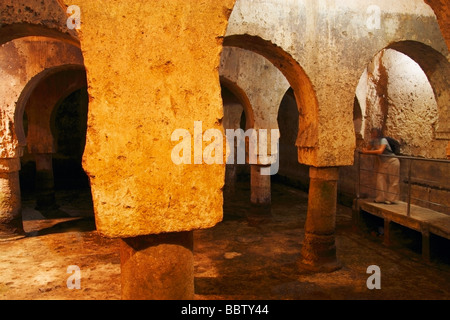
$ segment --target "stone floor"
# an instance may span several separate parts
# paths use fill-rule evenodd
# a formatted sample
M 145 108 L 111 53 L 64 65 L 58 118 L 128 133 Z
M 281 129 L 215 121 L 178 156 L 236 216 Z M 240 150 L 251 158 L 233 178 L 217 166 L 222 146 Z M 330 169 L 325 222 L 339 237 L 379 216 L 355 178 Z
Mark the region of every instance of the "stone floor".
M 235 197 L 226 200 L 224 221 L 214 228 L 195 232 L 195 291 L 197 300 L 309 300 L 313 299 L 326 300 L 346 299 L 369 300 L 427 299 L 450 300 L 450 267 L 448 243 L 437 240 L 430 264 L 422 260 L 415 235 L 399 228 L 392 234 L 397 234 L 397 244 L 388 248 L 383 246 L 379 222 L 373 217 L 366 217 L 367 228 L 357 231 L 352 225 L 350 208 L 338 205 L 336 242 L 338 257 L 343 266 L 339 271 L 329 274 L 313 274 L 301 271 L 295 266 L 301 247 L 307 208 L 307 194 L 297 189 L 274 183 L 272 194 L 273 198 L 272 215 L 269 220 L 256 217 L 248 209 L 249 189 L 248 183 L 239 183 Z M 120 299 L 120 260 L 117 241 L 100 237 L 96 232 L 88 191 L 66 191 L 57 193 L 60 213 L 67 214 L 67 218 L 47 219 L 33 209 L 33 196 L 24 196 L 24 225 L 28 237 L 17 241 L 0 243 L 0 300 L 42 300 L 51 299 L 74 300 L 98 299 L 107 300 Z M 366 283 L 368 278 L 367 267 L 377 265 L 381 270 L 381 290 L 368 290 Z M 67 289 L 67 281 L 71 275 L 66 271 L 70 265 L 77 265 L 81 271 L 81 290 L 71 290 Z

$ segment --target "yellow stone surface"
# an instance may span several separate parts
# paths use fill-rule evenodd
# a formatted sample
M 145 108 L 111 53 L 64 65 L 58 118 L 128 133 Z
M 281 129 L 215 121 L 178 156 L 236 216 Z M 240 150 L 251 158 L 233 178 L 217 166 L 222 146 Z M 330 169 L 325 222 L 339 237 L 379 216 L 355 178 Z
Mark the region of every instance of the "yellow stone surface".
M 84 167 L 90 177 L 98 231 L 105 236 L 122 238 L 161 233 L 185 231 L 211 227 L 222 220 L 223 190 L 225 170 L 225 165 L 175 165 L 171 158 L 172 149 L 179 143 L 171 141 L 171 134 L 177 129 L 186 129 L 194 136 L 194 121 L 203 121 L 203 130 L 218 129 L 223 132 L 221 122 L 223 111 L 218 70 L 223 39 L 234 0 L 180 1 L 141 1 L 82 0 L 78 1 L 65 1 L 67 6 L 75 4 L 80 7 L 82 24 L 79 33 L 88 79 L 88 89 L 90 97 L 87 142 L 84 158 Z

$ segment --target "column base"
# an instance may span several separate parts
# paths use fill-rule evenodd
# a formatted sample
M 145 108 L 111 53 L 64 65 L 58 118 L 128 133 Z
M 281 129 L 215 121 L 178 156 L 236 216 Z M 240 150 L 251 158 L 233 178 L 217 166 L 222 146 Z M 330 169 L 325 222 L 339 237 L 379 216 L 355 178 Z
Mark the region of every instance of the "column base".
M 193 232 L 180 232 L 167 234 L 143 236 L 134 238 L 122 239 L 120 247 L 121 257 L 121 273 L 122 295 L 122 300 L 192 300 L 194 297 L 194 269 L 193 246 Z
M 20 239 L 26 236 L 23 229 L 21 204 L 20 181 L 19 177 L 20 163 L 20 159 L 0 159 L 0 241 L 8 241 Z
M 255 205 L 263 207 L 266 206 L 270 207 L 271 203 L 271 176 L 265 176 L 261 174 L 261 169 L 266 166 L 255 165 L 251 165 L 251 201 L 252 205 Z
M 26 237 L 26 234 L 23 228 L 23 225 L 21 217 L 18 219 L 4 223 L 0 223 L 0 242 L 12 241 L 21 239 Z
M 303 244 L 301 252 L 301 257 L 297 263 L 299 268 L 306 271 L 330 273 L 339 270 L 343 265 L 338 261 L 336 256 L 335 235 L 329 235 L 325 236 L 323 235 L 305 234 L 305 238 Z
M 250 207 L 249 212 L 246 218 L 249 224 L 249 225 L 254 226 L 258 225 L 265 224 L 271 221 L 273 217 L 270 204 L 266 205 L 261 205 L 251 204 Z
M 255 204 L 251 203 L 250 206 L 249 215 L 252 216 L 252 215 L 264 217 L 271 217 L 272 215 L 271 205 L 270 203 L 268 204 L 262 205 L 264 204 Z
M 315 273 L 332 273 L 341 269 L 342 268 L 342 264 L 338 261 L 317 265 L 304 263 L 304 262 L 300 260 L 297 264 L 299 270 L 304 271 Z

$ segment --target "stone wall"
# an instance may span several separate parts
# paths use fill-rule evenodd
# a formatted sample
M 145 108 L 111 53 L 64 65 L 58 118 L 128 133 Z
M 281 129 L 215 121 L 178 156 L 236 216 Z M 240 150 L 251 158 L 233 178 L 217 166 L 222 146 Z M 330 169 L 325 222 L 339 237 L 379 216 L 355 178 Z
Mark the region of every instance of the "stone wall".
M 436 126 L 439 118 L 438 108 L 433 90 L 426 76 L 417 64 L 408 57 L 393 50 L 387 50 L 384 55 L 383 60 L 384 67 L 388 76 L 387 91 L 388 111 L 387 120 L 385 126 L 387 135 L 395 136 L 403 141 L 402 152 L 407 155 L 429 158 L 440 159 L 445 159 L 447 141 L 435 139 Z

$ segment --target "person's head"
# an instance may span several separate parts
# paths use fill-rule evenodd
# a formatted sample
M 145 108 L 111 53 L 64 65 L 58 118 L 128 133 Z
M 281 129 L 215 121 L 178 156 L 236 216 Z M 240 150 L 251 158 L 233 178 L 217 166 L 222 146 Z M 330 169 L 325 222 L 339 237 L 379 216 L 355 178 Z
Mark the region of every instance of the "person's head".
M 378 139 L 382 137 L 382 133 L 381 129 L 377 128 L 372 128 L 371 131 L 371 138 L 374 139 Z

